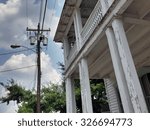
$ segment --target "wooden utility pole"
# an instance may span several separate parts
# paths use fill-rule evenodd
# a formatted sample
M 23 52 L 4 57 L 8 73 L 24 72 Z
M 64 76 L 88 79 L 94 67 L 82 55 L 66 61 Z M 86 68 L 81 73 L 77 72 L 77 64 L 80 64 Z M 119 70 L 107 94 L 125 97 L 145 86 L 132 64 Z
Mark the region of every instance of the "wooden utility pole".
M 41 95 L 40 97 L 41 93 L 40 95 L 41 91 L 40 93 L 41 89 L 41 57 L 40 52 L 41 54 L 40 48 L 40 44 L 42 39 L 41 38 L 39 35 L 40 35 L 40 26 L 38 23 L 38 27 L 37 42 L 37 66 L 38 70 L 37 77 L 37 113 L 40 113 L 41 112 L 40 107 L 40 101 Z
M 28 31 L 32 32 L 31 31 L 35 32 L 35 38 L 37 41 L 37 46 L 36 44 L 37 49 L 36 47 L 37 59 L 37 67 L 38 71 L 37 76 L 37 98 L 36 96 L 37 100 L 37 106 L 36 110 L 38 110 L 35 112 L 40 113 L 41 111 L 40 103 L 41 95 L 41 43 L 44 39 L 45 38 L 44 35 L 41 35 L 42 33 L 46 31 L 46 32 L 49 31 L 50 31 L 50 29 L 44 30 L 45 29 L 40 29 L 40 24 L 38 24 L 37 29 L 28 29 L 27 27 L 27 31 Z

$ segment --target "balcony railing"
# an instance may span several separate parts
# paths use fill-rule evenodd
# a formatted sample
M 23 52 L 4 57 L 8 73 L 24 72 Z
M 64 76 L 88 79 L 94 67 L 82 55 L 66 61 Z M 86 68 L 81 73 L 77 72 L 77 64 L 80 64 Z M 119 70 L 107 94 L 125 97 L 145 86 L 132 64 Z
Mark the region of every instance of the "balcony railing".
M 85 25 L 82 30 L 81 34 L 82 40 L 82 44 L 84 44 L 88 39 L 94 31 L 103 18 L 107 11 L 114 1 L 115 0 L 98 0 L 98 1 L 94 9 L 88 19 Z
M 81 32 L 82 45 L 85 44 L 86 40 L 87 41 L 94 31 L 103 18 L 109 8 L 115 0 L 98 0 L 97 4 L 96 5 L 88 19 Z M 76 56 L 79 50 L 78 51 L 76 41 L 74 45 L 74 46 L 70 48 L 70 51 L 68 55 L 66 64 L 66 68 L 70 65 Z

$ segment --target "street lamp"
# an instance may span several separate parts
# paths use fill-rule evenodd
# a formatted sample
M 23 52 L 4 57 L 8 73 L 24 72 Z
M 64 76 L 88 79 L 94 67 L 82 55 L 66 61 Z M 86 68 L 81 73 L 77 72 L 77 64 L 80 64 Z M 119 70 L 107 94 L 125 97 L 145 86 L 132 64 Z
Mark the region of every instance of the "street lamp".
M 9 46 L 14 49 L 21 47 L 20 45 L 15 45 L 17 44 Z
M 25 46 L 14 44 L 13 44 L 9 46 L 13 49 L 16 49 L 21 47 L 26 49 L 29 50 L 34 51 L 32 52 L 38 53 L 34 50 L 33 49 L 35 48 L 29 48 Z

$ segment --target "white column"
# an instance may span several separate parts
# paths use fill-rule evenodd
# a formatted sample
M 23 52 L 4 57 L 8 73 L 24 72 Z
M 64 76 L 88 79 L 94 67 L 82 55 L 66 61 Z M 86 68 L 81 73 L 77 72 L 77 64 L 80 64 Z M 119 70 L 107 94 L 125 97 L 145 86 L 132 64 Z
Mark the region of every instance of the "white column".
M 114 30 L 116 41 L 118 48 L 121 59 L 122 64 L 123 68 L 127 83 L 130 95 L 134 110 L 136 113 L 141 112 L 148 112 L 148 111 L 145 100 L 143 94 L 143 93 L 139 80 L 136 70 L 131 53 L 129 47 L 129 46 L 125 32 L 123 25 L 123 24 L 122 20 L 118 19 L 114 19 L 112 23 L 112 26 Z
M 91 92 L 89 78 L 88 68 L 87 61 L 84 57 L 79 64 L 79 71 L 80 77 L 81 91 L 82 107 L 83 113 L 92 113 L 93 111 L 93 109 L 91 97 Z
M 64 53 L 64 57 L 65 65 L 67 65 L 68 58 L 69 50 L 69 45 L 67 36 L 65 36 L 63 42 Z
M 76 8 L 74 15 L 74 25 L 76 38 L 77 46 L 78 51 L 81 47 L 81 36 L 82 26 L 82 22 L 80 10 L 79 8 Z
M 113 80 L 109 79 L 104 79 L 105 86 L 106 92 L 107 97 L 110 110 L 110 112 L 115 113 L 121 113 L 121 105 L 119 99 L 119 97 L 116 86 L 115 87 L 115 82 Z
M 76 106 L 75 95 L 74 84 L 72 79 L 68 77 L 66 80 L 66 99 L 67 113 L 75 113 L 76 111 Z
M 123 68 L 121 62 L 121 61 L 118 50 L 115 39 L 114 33 L 112 29 L 113 28 L 109 28 L 106 30 L 106 34 L 107 38 L 110 51 L 112 59 L 112 61 L 113 65 L 116 78 L 118 86 L 119 92 L 120 94 L 123 107 L 125 113 L 132 113 L 134 112 L 130 97 L 128 89 L 127 84 L 123 70 Z

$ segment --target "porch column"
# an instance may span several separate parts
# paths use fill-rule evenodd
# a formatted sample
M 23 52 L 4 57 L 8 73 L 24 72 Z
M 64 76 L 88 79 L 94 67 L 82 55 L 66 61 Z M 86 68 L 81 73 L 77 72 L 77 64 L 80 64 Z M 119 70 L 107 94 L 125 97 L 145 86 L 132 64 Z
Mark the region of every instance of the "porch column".
M 64 57 L 65 65 L 67 65 L 68 56 L 69 52 L 69 45 L 67 36 L 65 36 L 63 40 L 63 44 L 64 52 Z
M 121 104 L 120 104 L 118 92 L 116 90 L 117 88 L 115 86 L 115 82 L 112 80 L 108 78 L 106 79 L 104 79 L 105 86 L 106 90 L 107 97 L 110 110 L 110 112 L 115 113 L 121 113 L 122 112 L 121 109 Z
M 76 107 L 75 94 L 74 85 L 73 81 L 69 76 L 66 80 L 66 99 L 67 113 L 75 113 L 76 111 Z
M 82 25 L 82 21 L 81 17 L 80 8 L 76 8 L 75 10 L 74 17 L 74 25 L 76 38 L 77 46 L 78 51 L 81 47 L 81 37 Z
M 124 29 L 122 20 L 117 18 L 113 20 L 112 25 L 115 35 L 117 45 L 123 68 L 123 69 L 127 83 L 127 84 L 129 91 L 130 95 L 134 110 L 137 113 L 144 112 L 148 112 L 148 111 L 144 97 L 143 93 L 139 80 L 136 70 L 131 53 L 129 47 L 129 46 L 126 35 Z
M 83 60 L 82 58 L 79 64 L 79 68 L 80 80 L 81 90 L 82 106 L 83 113 L 92 113 L 93 111 L 92 103 L 91 94 L 90 84 L 89 79 L 89 75 L 87 61 L 84 57 Z
M 106 31 L 106 34 L 108 42 L 109 47 L 112 60 L 113 65 L 116 78 L 118 86 L 119 92 L 120 94 L 123 107 L 125 113 L 132 113 L 134 112 L 130 97 L 129 92 L 127 85 L 127 84 L 123 70 L 123 68 L 121 62 L 121 61 L 118 50 L 115 39 L 114 33 L 112 29 L 113 28 L 108 27 Z

